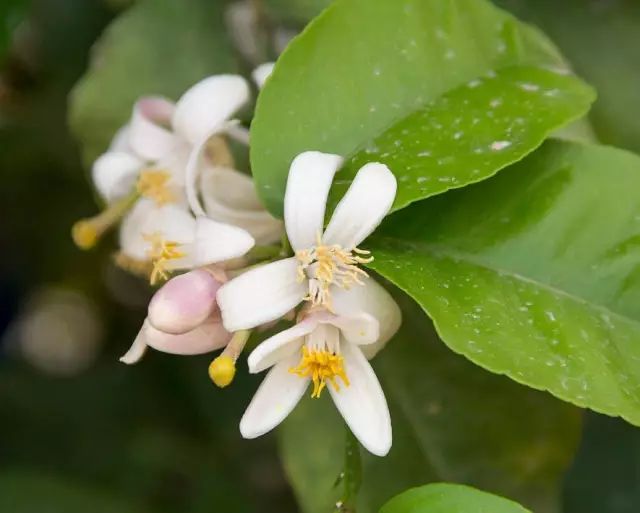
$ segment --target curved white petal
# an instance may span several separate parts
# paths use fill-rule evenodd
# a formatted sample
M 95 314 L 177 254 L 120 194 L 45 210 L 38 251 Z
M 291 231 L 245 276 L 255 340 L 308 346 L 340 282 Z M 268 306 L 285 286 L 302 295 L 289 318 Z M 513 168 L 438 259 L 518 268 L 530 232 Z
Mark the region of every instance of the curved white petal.
M 144 355 L 147 349 L 146 336 L 147 323 L 146 319 L 129 349 L 119 360 L 119 361 L 128 365 L 137 363 Z
M 193 260 L 195 265 L 202 266 L 239 257 L 245 254 L 254 246 L 255 242 L 249 233 L 241 228 L 227 224 L 215 221 L 206 217 L 196 217 L 195 238 L 193 249 Z
M 379 322 L 379 337 L 376 342 L 362 347 L 363 353 L 370 359 L 382 349 L 400 327 L 402 319 L 401 311 L 392 296 L 379 284 L 372 278 L 364 279 L 364 285 L 355 285 L 348 290 L 336 288 L 332 293 L 332 305 L 337 316 L 352 317 L 364 312 L 372 316 Z
M 130 124 L 129 137 L 129 143 L 134 152 L 145 160 L 157 161 L 171 151 L 176 142 L 174 134 L 168 129 L 174 110 L 174 104 L 165 98 L 154 96 L 142 98 L 135 103 Z
M 394 175 L 385 165 L 378 163 L 368 163 L 359 170 L 354 180 L 335 210 L 324 234 L 323 241 L 327 244 L 337 244 L 348 249 L 355 247 L 373 232 L 387 214 L 393 203 L 397 188 L 397 183 Z
M 166 205 L 158 208 L 153 201 L 144 198 L 139 200 L 123 220 L 120 229 L 120 244 L 122 252 L 132 258 L 139 260 L 147 260 L 151 245 L 147 237 L 158 233 L 166 241 L 175 242 L 179 244 L 191 244 L 194 240 L 195 236 L 196 220 L 185 210 L 173 205 Z M 184 264 L 179 259 L 171 263 L 180 266 Z
M 373 316 L 367 313 L 363 312 L 348 317 L 342 316 L 332 316 L 327 323 L 339 328 L 347 342 L 358 345 L 367 345 L 372 344 L 378 341 L 380 336 L 380 326 L 378 320 Z
M 225 347 L 231 338 L 231 334 L 225 330 L 218 316 L 213 315 L 200 325 L 192 330 L 181 334 L 170 334 L 156 329 L 147 322 L 146 337 L 146 343 L 151 347 L 159 351 L 171 354 L 182 355 L 194 355 L 207 353 Z
M 322 233 L 327 197 L 335 173 L 341 167 L 343 160 L 341 156 L 313 151 L 308 151 L 297 155 L 291 165 L 287 182 L 284 204 L 284 215 L 286 231 L 292 247 L 296 251 L 310 248 L 316 244 L 317 236 Z
M 225 327 L 232 332 L 244 329 L 249 329 L 268 322 L 278 319 L 300 303 L 307 293 L 306 282 L 301 283 L 297 282 L 297 260 L 293 257 L 264 265 L 250 270 L 222 286 L 218 292 L 217 298 Z
M 263 435 L 281 423 L 294 408 L 302 397 L 309 384 L 309 378 L 302 378 L 291 373 L 289 369 L 298 364 L 298 356 L 294 355 L 275 365 L 269 372 L 259 387 L 243 416 L 240 423 L 240 430 L 243 437 L 250 439 Z
M 172 122 L 174 131 L 195 146 L 200 144 L 214 132 L 222 127 L 223 123 L 235 113 L 248 101 L 250 92 L 247 81 L 243 77 L 236 75 L 219 75 L 206 78 L 191 87 L 177 102 Z
M 258 373 L 270 367 L 280 361 L 291 356 L 299 350 L 304 342 L 303 337 L 313 331 L 318 323 L 318 319 L 312 316 L 290 328 L 280 332 L 260 343 L 248 357 L 248 364 L 250 373 Z
M 113 201 L 130 193 L 136 181 L 140 171 L 143 165 L 143 161 L 131 154 L 120 151 L 110 151 L 97 158 L 92 167 L 92 180 L 97 190 L 104 199 L 109 202 Z
M 271 74 L 275 65 L 275 62 L 267 62 L 258 66 L 254 69 L 252 73 L 252 77 L 258 88 L 262 89 L 265 83 Z
M 256 244 L 263 245 L 271 243 L 280 239 L 283 231 L 283 224 L 281 220 L 275 218 L 263 208 L 256 193 L 253 181 L 249 176 L 230 168 L 222 167 L 207 167 L 201 175 L 200 186 L 204 208 L 208 216 L 215 220 L 237 226 L 246 230 L 255 238 Z
M 109 146 L 108 151 L 111 152 L 121 152 L 132 153 L 133 151 L 129 143 L 130 125 L 126 124 L 118 129 L 112 139 Z
M 350 386 L 342 386 L 337 390 L 330 386 L 327 387 L 338 409 L 353 433 L 363 446 L 370 452 L 379 456 L 384 456 L 389 452 L 392 442 L 392 431 L 389 411 L 385 397 L 379 382 L 372 368 L 358 347 L 347 343 L 342 346 L 345 372 L 350 382 Z

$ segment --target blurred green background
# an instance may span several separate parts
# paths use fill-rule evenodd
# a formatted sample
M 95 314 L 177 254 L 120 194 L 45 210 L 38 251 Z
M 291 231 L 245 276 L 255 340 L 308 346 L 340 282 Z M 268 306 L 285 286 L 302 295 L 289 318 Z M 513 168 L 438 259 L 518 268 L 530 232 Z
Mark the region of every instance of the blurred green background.
M 91 47 L 108 23 L 131 2 L 119 0 L 1 0 L 0 11 L 0 261 L 0 513 L 120 513 L 289 512 L 298 509 L 277 456 L 275 435 L 243 442 L 236 426 L 258 380 L 241 373 L 232 387 L 219 391 L 209 382 L 206 371 L 210 357 L 177 358 L 154 352 L 134 369 L 117 363 L 139 329 L 150 292 L 146 284 L 113 266 L 109 242 L 86 254 L 74 248 L 68 233 L 72 222 L 97 210 L 79 150 L 67 126 L 67 96 L 88 65 Z M 640 2 L 633 0 L 502 0 L 497 3 L 543 28 L 570 59 L 579 74 L 598 88 L 599 99 L 590 118 L 600 141 L 640 152 Z M 620 421 L 588 413 L 580 450 L 564 484 L 565 513 L 637 513 L 640 509 L 640 431 Z M 264 3 L 272 19 L 295 31 L 326 2 L 271 0 Z

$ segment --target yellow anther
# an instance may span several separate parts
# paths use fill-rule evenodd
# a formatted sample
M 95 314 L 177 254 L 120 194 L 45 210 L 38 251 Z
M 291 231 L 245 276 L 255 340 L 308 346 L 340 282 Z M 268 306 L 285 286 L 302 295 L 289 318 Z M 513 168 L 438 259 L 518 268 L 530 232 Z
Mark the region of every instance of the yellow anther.
M 309 291 L 305 300 L 309 301 L 315 306 L 322 306 L 332 311 L 330 285 L 335 285 L 346 290 L 355 284 L 363 285 L 362 278 L 368 277 L 367 273 L 358 267 L 359 264 L 370 263 L 373 259 L 368 251 L 357 248 L 347 250 L 336 244 L 332 245 L 323 245 L 319 234 L 316 247 L 295 252 L 298 263 L 297 276 L 299 283 L 308 277 L 309 283 Z
M 224 354 L 214 359 L 209 366 L 208 371 L 210 378 L 214 384 L 221 388 L 228 386 L 233 380 L 236 372 L 235 361 L 229 356 Z
M 156 285 L 159 281 L 168 279 L 171 262 L 186 256 L 186 254 L 178 249 L 180 245 L 178 242 L 165 240 L 160 233 L 152 233 L 154 234 L 144 235 L 145 240 L 150 243 L 150 247 L 148 251 L 148 255 L 153 265 L 150 275 L 150 281 L 151 285 Z
M 169 186 L 171 177 L 168 171 L 161 170 L 147 169 L 140 173 L 137 184 L 137 190 L 140 195 L 154 201 L 159 206 L 174 202 L 176 199 L 174 194 Z
M 94 221 L 90 219 L 84 219 L 76 222 L 72 227 L 71 235 L 74 242 L 78 248 L 85 250 L 91 249 L 97 242 L 100 236 L 100 232 L 98 230 Z
M 301 377 L 311 377 L 313 384 L 312 398 L 319 398 L 328 381 L 333 386 L 336 391 L 340 391 L 340 386 L 337 380 L 339 377 L 347 388 L 350 384 L 344 368 L 344 360 L 342 356 L 325 350 L 310 350 L 305 345 L 302 349 L 302 356 L 298 366 L 290 368 L 289 372 Z

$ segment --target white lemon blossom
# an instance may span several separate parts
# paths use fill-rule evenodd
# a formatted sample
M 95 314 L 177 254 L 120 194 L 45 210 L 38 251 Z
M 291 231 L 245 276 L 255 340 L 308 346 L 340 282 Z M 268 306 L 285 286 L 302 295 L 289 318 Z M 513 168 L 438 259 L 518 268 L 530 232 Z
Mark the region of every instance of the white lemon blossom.
M 270 216 L 259 204 L 250 178 L 232 169 L 226 144 L 211 144 L 220 141 L 216 134 L 232 132 L 235 136 L 245 137 L 243 131 L 228 120 L 248 101 L 249 85 L 241 76 L 221 75 L 206 78 L 188 90 L 175 105 L 162 97 L 146 97 L 136 103 L 130 122 L 117 133 L 108 152 L 97 159 L 91 171 L 97 189 L 110 206 L 104 213 L 90 220 L 78 223 L 74 228 L 74 237 L 81 247 L 90 247 L 100 234 L 126 213 L 120 228 L 120 263 L 131 268 L 151 272 L 152 283 L 167 278 L 169 271 L 197 267 L 243 256 L 256 242 L 250 233 L 255 233 L 261 243 L 276 240 L 281 233 L 281 224 Z M 195 184 L 186 184 L 189 162 L 204 168 L 202 185 L 208 213 L 199 206 Z M 187 193 L 192 195 L 195 216 L 188 211 Z M 228 197 L 238 202 L 237 206 L 230 206 Z M 222 168 L 216 163 L 220 160 L 224 160 Z M 214 152 L 212 159 L 209 154 L 204 151 Z M 221 159 L 217 152 L 224 153 Z
M 322 306 L 332 311 L 332 295 L 338 290 L 360 285 L 367 275 L 358 265 L 370 261 L 369 253 L 357 247 L 378 225 L 388 212 L 395 197 L 396 179 L 387 167 L 379 163 L 368 163 L 360 169 L 348 190 L 337 206 L 327 227 L 323 234 L 324 218 L 328 193 L 335 173 L 342 164 L 342 158 L 336 155 L 310 151 L 298 155 L 292 162 L 288 178 L 284 205 L 285 229 L 296 256 L 266 264 L 248 271 L 223 286 L 217 295 L 225 327 L 230 331 L 248 329 L 278 319 L 305 299 L 315 306 Z
M 381 457 L 389 451 L 392 441 L 392 432 L 389 412 L 383 391 L 366 357 L 372 357 L 397 331 L 401 318 L 400 310 L 391 297 L 379 284 L 369 278 L 364 286 L 335 292 L 333 297 L 334 313 L 315 307 L 303 310 L 302 319 L 298 324 L 262 342 L 248 358 L 250 372 L 256 373 L 272 367 L 259 388 L 241 420 L 240 429 L 244 438 L 255 438 L 273 429 L 291 412 L 309 386 L 313 385 L 312 397 L 318 397 L 326 387 L 349 427 L 365 448 Z

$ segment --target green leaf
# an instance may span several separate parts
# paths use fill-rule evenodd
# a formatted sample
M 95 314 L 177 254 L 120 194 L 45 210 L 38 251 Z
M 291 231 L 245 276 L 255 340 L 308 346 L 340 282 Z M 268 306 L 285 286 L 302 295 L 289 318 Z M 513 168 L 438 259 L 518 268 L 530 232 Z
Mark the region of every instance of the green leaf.
M 94 50 L 90 68 L 71 93 L 70 123 L 75 136 L 82 142 L 85 161 L 89 162 L 106 149 L 116 130 L 128 120 L 134 102 L 142 95 L 164 95 L 175 99 L 194 83 L 210 74 L 233 71 L 234 67 L 231 49 L 223 29 L 222 3 L 205 0 L 141 0 L 112 23 L 107 29 Z
M 415 201 L 488 178 L 506 166 L 519 160 L 542 143 L 550 131 L 585 113 L 593 98 L 592 90 L 573 77 L 538 68 L 524 67 L 513 67 L 504 69 L 455 89 L 394 125 L 356 154 L 347 164 L 333 187 L 333 198 L 342 198 L 359 169 L 369 161 L 386 163 L 400 181 L 393 209 L 398 210 Z
M 390 501 L 381 509 L 379 513 L 531 513 L 519 505 L 509 500 L 468 487 L 454 484 L 439 483 L 427 485 L 404 492 Z
M 275 214 L 281 215 L 283 194 L 290 162 L 300 152 L 311 149 L 349 155 L 381 135 L 394 123 L 426 107 L 447 112 L 437 100 L 450 92 L 464 105 L 465 94 L 474 96 L 473 88 L 452 92 L 472 81 L 512 66 L 531 66 L 564 69 L 561 57 L 543 35 L 483 0 L 336 0 L 293 41 L 282 55 L 269 82 L 260 94 L 252 127 L 251 162 L 258 189 L 268 208 Z M 562 88 L 561 96 L 567 95 L 565 118 L 545 115 L 528 144 L 523 144 L 520 156 L 533 148 L 540 135 L 584 113 L 592 95 L 573 79 L 548 76 L 541 77 Z M 416 145 L 440 155 L 458 144 L 443 137 L 441 149 L 433 148 L 434 140 L 422 140 Z M 543 111 L 552 103 L 552 96 L 531 94 L 530 102 L 542 101 Z M 486 93 L 496 100 L 503 91 L 487 86 Z M 528 109 L 506 104 L 503 112 L 511 119 L 511 110 Z M 447 127 L 453 137 L 457 130 L 472 130 L 469 126 Z M 492 130 L 493 121 L 484 116 L 486 133 Z M 501 127 L 496 128 L 496 137 L 484 142 L 499 141 Z M 449 186 L 462 186 L 464 181 L 460 181 Z M 498 169 L 483 172 L 488 176 Z M 396 150 L 403 150 L 402 140 Z
M 404 318 L 401 330 L 373 362 L 390 407 L 393 429 L 393 447 L 385 458 L 374 457 L 363 450 L 363 478 L 356 509 L 357 513 L 374 513 L 390 498 L 408 488 L 432 481 L 456 481 L 480 487 L 515 498 L 539 513 L 559 513 L 560 481 L 573 456 L 580 431 L 578 410 L 547 395 L 518 385 L 507 379 L 485 372 L 448 350 L 438 339 L 430 322 L 415 303 L 405 296 L 397 294 Z M 282 459 L 303 511 L 307 513 L 327 513 L 340 497 L 340 490 L 333 489 L 335 478 L 343 469 L 343 423 L 330 399 L 325 396 L 319 400 L 304 398 L 278 431 Z
M 548 33 L 563 51 L 578 73 L 591 82 L 598 91 L 598 100 L 590 114 L 590 119 L 599 139 L 606 143 L 640 152 L 640 104 L 637 99 L 640 88 L 640 46 L 637 41 L 640 30 L 640 3 L 635 0 L 619 0 L 608 2 L 586 2 L 582 0 L 534 0 L 530 1 L 516 0 L 497 0 L 498 4 L 510 9 L 525 20 L 535 23 Z
M 414 298 L 433 319 L 439 334 L 450 348 L 490 371 L 504 374 L 521 383 L 547 391 L 574 404 L 640 424 L 640 267 L 638 263 L 640 244 L 640 157 L 612 148 L 557 142 L 546 143 L 539 151 L 491 180 L 423 202 L 389 218 L 370 247 L 376 259 L 371 266 Z

